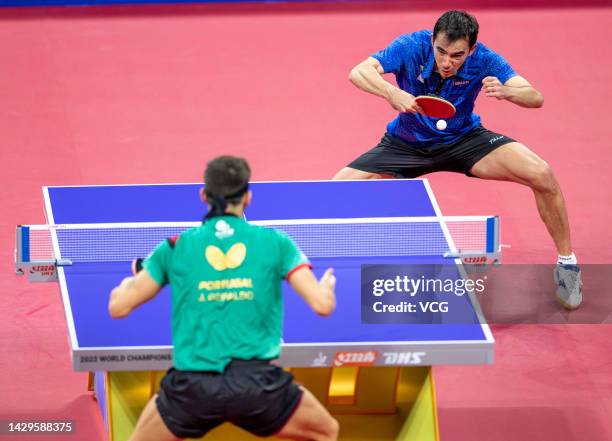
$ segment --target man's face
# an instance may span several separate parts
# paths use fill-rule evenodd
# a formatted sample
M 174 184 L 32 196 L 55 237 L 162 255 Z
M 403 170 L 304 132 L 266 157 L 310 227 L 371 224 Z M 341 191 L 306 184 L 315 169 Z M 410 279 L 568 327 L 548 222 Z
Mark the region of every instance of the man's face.
M 438 72 L 442 78 L 448 78 L 456 74 L 467 58 L 474 50 L 476 45 L 470 49 L 468 39 L 459 39 L 449 44 L 445 33 L 440 32 L 432 42 L 436 67 Z

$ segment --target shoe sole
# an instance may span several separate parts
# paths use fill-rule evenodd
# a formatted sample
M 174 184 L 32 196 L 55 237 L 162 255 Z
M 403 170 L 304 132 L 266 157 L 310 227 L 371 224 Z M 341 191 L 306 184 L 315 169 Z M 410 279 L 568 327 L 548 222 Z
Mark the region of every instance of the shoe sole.
M 555 297 L 558 302 L 559 303 L 566 309 L 571 311 L 575 310 L 579 308 L 582 302 L 579 304 L 575 306 L 573 306 L 567 303 L 563 300 L 555 293 Z

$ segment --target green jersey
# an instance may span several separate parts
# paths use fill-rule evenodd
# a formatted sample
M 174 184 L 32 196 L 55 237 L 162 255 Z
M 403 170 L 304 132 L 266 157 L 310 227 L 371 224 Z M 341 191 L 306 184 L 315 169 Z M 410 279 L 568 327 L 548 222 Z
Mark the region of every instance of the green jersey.
M 143 267 L 160 286 L 170 283 L 172 290 L 172 330 L 174 349 L 174 365 L 178 370 L 222 372 L 231 359 L 273 359 L 279 357 L 283 319 L 282 280 L 298 267 L 309 264 L 308 260 L 289 237 L 277 230 L 251 225 L 234 215 L 211 218 L 201 226 L 185 231 L 177 238 L 162 242 L 144 262 Z

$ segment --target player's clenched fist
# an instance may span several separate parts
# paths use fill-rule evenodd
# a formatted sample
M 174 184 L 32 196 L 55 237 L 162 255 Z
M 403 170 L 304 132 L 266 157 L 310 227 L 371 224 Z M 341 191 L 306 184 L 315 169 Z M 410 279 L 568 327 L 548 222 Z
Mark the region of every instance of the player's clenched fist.
M 483 86 L 481 90 L 489 97 L 494 97 L 500 100 L 504 99 L 508 96 L 507 92 L 507 88 L 495 77 L 489 76 L 482 79 Z
M 332 291 L 334 291 L 336 283 L 336 278 L 334 274 L 334 272 L 332 268 L 328 268 L 323 275 L 320 280 L 319 283 L 326 288 Z

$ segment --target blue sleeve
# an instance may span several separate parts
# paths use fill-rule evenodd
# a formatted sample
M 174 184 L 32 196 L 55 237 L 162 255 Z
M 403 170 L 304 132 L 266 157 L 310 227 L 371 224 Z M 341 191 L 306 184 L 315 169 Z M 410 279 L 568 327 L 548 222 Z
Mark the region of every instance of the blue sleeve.
M 167 240 L 162 241 L 156 248 L 146 259 L 143 263 L 143 269 L 147 271 L 152 278 L 161 286 L 163 286 L 167 284 L 169 280 L 168 276 L 168 272 L 172 250 Z
M 503 84 L 512 77 L 517 76 L 517 74 L 507 61 L 500 55 L 494 52 L 495 51 L 490 51 L 489 56 L 488 70 L 486 76 L 492 76 L 497 77 L 502 84 Z
M 383 68 L 385 73 L 394 73 L 396 74 L 404 68 L 407 60 L 411 52 L 411 36 L 403 35 L 396 39 L 386 48 L 372 54 L 372 57 L 378 60 Z

